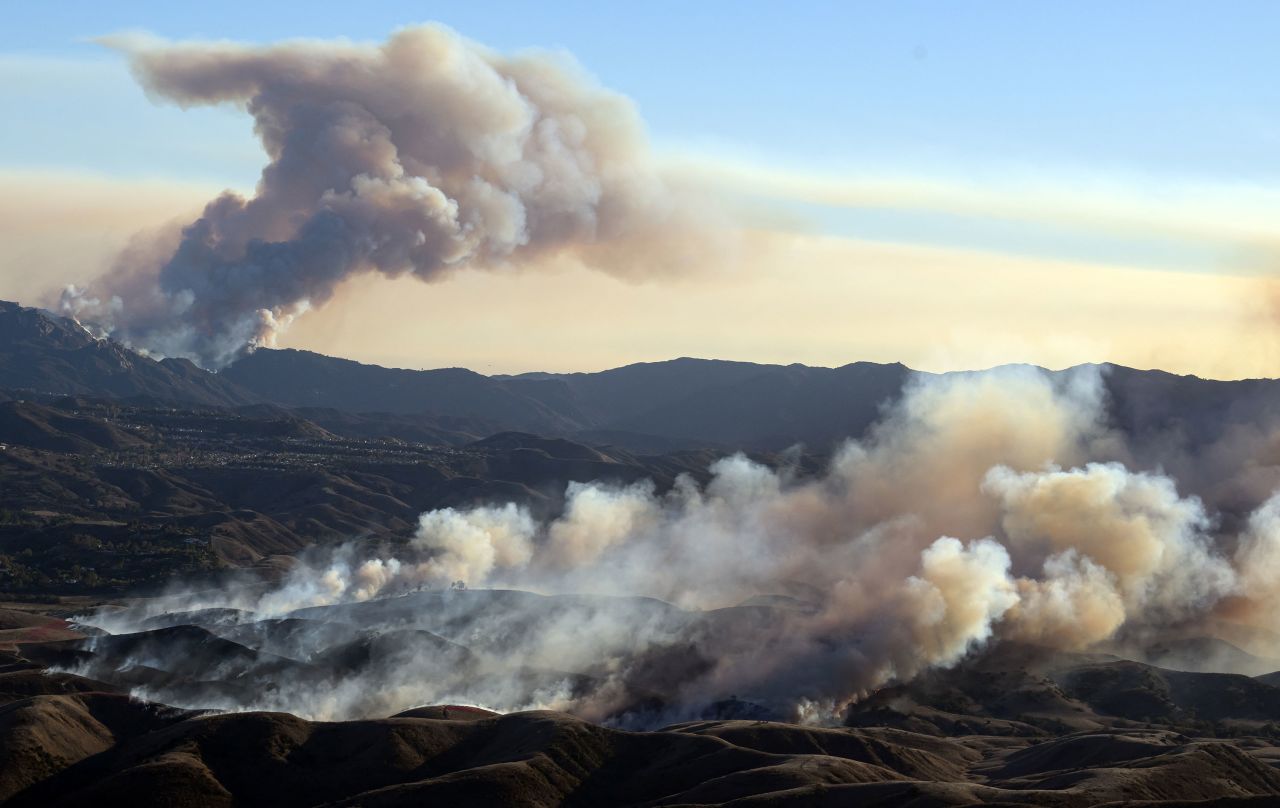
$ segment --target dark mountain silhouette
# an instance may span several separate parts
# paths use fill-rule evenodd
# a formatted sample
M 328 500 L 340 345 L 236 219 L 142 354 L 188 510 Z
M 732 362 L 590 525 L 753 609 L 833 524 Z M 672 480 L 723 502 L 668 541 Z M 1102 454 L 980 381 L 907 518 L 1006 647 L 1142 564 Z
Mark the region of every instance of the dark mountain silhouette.
M 386 368 L 299 350 L 256 349 L 218 374 L 209 373 L 184 360 L 153 361 L 109 340 L 96 340 L 73 321 L 12 303 L 0 303 L 0 389 L 0 401 L 37 393 L 119 398 L 137 404 L 200 406 L 275 405 L 341 437 L 461 445 L 509 430 L 567 439 L 587 445 L 609 445 L 646 455 L 698 448 L 778 451 L 798 443 L 822 453 L 849 437 L 860 437 L 912 379 L 932 376 L 897 364 L 854 363 L 834 368 L 684 358 L 632 365 L 594 373 L 538 373 L 486 376 L 461 368 L 418 370 Z M 1174 465 L 1176 452 L 1191 452 L 1239 428 L 1257 428 L 1280 419 L 1280 380 L 1219 381 L 1105 364 L 1102 368 L 1110 420 L 1130 439 L 1164 453 L 1153 460 Z
M 606 421 L 602 428 L 624 432 L 661 435 L 689 443 L 707 441 L 731 447 L 782 449 L 797 442 L 822 451 L 849 437 L 861 436 L 880 414 L 882 407 L 898 397 L 912 371 L 900 364 L 885 365 L 861 362 L 832 369 L 802 366 L 755 366 L 754 373 L 719 384 L 702 387 L 633 415 Z
M 0 387 L 46 393 L 121 397 L 148 396 L 158 400 L 213 405 L 237 405 L 257 401 L 258 397 L 184 359 L 152 360 L 109 340 L 96 339 L 75 322 L 39 309 L 22 307 L 15 303 L 0 301 Z
M 797 443 L 824 452 L 845 438 L 861 436 L 913 378 L 933 376 L 900 365 L 857 362 L 836 368 L 772 365 L 686 358 L 633 365 L 595 373 L 541 373 L 486 377 L 463 370 L 414 371 L 389 369 L 297 351 L 258 350 L 235 363 L 223 373 L 246 390 L 277 403 L 468 419 L 470 431 L 518 430 L 653 453 L 689 448 L 780 450 Z M 1107 364 L 1101 367 L 1110 422 L 1137 443 L 1160 444 L 1163 449 L 1193 450 L 1220 438 L 1235 427 L 1270 424 L 1280 417 L 1280 381 L 1269 379 L 1221 381 Z
M 220 374 L 264 399 L 291 406 L 482 419 L 506 429 L 612 444 L 647 452 L 697 447 L 780 449 L 799 442 L 825 449 L 842 438 L 861 434 L 878 416 L 881 406 L 896 397 L 912 371 L 899 364 L 856 363 L 835 369 L 682 358 L 664 362 L 638 364 L 596 373 L 551 374 L 543 373 L 487 377 L 461 369 L 415 371 L 383 368 L 301 351 L 258 350 L 234 363 Z
M 402 414 L 428 413 L 491 420 L 515 428 L 544 433 L 561 433 L 577 429 L 579 422 L 571 413 L 563 413 L 511 389 L 502 381 L 460 368 L 419 371 L 386 368 L 295 350 L 256 350 L 218 374 L 269 401 L 294 407 L 324 407 L 357 412 L 386 412 Z

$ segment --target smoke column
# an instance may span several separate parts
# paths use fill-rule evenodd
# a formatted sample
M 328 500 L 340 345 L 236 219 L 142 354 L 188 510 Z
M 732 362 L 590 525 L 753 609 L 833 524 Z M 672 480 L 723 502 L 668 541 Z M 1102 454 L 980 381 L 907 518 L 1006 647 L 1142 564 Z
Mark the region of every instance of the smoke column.
M 381 45 L 302 41 L 270 46 L 167 42 L 133 37 L 107 40 L 127 54 L 134 73 L 152 97 L 182 105 L 235 104 L 249 112 L 269 160 L 251 199 L 226 191 L 177 235 L 137 244 L 88 289 L 66 289 L 60 307 L 83 322 L 152 355 L 187 357 L 208 368 L 220 368 L 254 345 L 268 344 L 294 317 L 329 300 L 343 280 L 360 271 L 438 280 L 459 267 L 518 267 L 559 255 L 626 278 L 685 272 L 705 263 L 716 228 L 704 202 L 676 192 L 655 171 L 640 120 L 628 99 L 595 85 L 566 55 L 541 53 L 501 56 L 438 25 L 401 29 Z
M 491 647 L 489 690 L 467 697 L 498 710 L 549 705 L 598 719 L 617 714 L 637 692 L 660 692 L 672 709 L 663 719 L 689 717 L 716 699 L 739 693 L 792 717 L 837 717 L 844 706 L 888 682 L 907 680 L 929 668 L 950 665 L 994 641 L 1017 640 L 1066 651 L 1155 635 L 1228 616 L 1266 626 L 1279 603 L 1280 497 L 1262 503 L 1233 543 L 1214 536 L 1215 518 L 1197 497 L 1181 493 L 1171 477 L 1126 466 L 1128 450 L 1104 422 L 1103 387 L 1093 368 L 1057 377 L 1029 367 L 919 379 L 863 441 L 848 443 L 817 478 L 797 479 L 737 455 L 716 462 L 705 487 L 683 477 L 666 493 L 642 484 L 573 483 L 560 516 L 542 523 L 512 502 L 427 512 L 409 549 L 395 558 L 359 558 L 346 550 L 302 564 L 275 589 L 175 594 L 148 609 L 238 607 L 258 618 L 322 614 L 324 609 L 390 603 L 421 588 L 440 592 L 459 579 L 474 587 L 512 588 L 569 598 L 555 614 L 512 629 L 510 607 L 458 616 L 463 603 L 502 602 L 502 593 L 467 592 L 398 617 L 471 647 Z M 591 672 L 606 684 L 587 693 L 569 688 L 533 690 L 517 685 L 530 668 Z M 458 696 L 435 688 L 408 663 L 381 672 L 407 698 Z M 328 700 L 324 716 L 349 717 L 412 704 Z M 97 622 L 113 630 L 137 630 L 139 613 L 104 615 Z M 295 691 L 293 701 L 255 704 L 316 714 L 316 704 Z M 589 606 L 572 599 L 585 593 L 614 596 Z M 366 681 L 350 686 L 355 695 L 377 688 Z

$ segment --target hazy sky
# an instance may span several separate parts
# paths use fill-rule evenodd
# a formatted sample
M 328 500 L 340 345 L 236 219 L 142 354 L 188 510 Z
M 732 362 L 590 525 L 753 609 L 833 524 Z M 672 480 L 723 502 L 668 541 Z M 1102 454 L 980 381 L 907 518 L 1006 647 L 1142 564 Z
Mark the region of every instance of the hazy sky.
M 7 3 L 0 55 L 0 296 L 38 304 L 47 290 L 95 276 L 133 233 L 191 213 L 224 186 L 251 191 L 264 160 L 247 115 L 233 108 L 185 110 L 148 101 L 118 56 L 91 38 L 140 29 L 166 37 L 266 42 L 297 37 L 379 40 L 401 25 L 435 19 L 494 49 L 550 48 L 568 51 L 602 82 L 635 100 L 656 150 L 672 173 L 718 192 L 747 222 L 753 247 L 730 269 L 681 280 L 630 284 L 568 266 L 524 275 L 468 272 L 438 285 L 360 278 L 327 308 L 299 320 L 284 343 L 411 368 L 462 364 L 484 371 L 589 369 L 681 355 L 824 364 L 870 359 L 936 369 L 1021 360 L 1056 365 L 1107 360 L 1217 376 L 1280 375 L 1266 279 L 1280 259 L 1280 61 L 1274 42 L 1280 11 L 1276 3 L 552 3 L 215 3 Z

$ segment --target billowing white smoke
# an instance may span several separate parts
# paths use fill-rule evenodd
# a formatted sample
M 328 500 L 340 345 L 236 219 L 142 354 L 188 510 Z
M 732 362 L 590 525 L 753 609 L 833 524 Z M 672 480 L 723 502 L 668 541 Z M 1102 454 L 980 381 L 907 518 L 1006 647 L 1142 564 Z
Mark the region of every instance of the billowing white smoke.
M 1274 625 L 1276 609 L 1280 604 L 1280 492 L 1276 492 L 1251 515 L 1234 553 L 1234 567 L 1239 570 L 1240 584 L 1237 594 L 1223 611 L 1228 616 L 1253 624 L 1269 628 Z M 1267 653 L 1280 652 L 1273 642 Z
M 227 191 L 179 236 L 133 248 L 87 290 L 69 289 L 61 301 L 65 311 L 144 351 L 189 358 L 211 369 L 224 365 L 249 346 L 265 343 L 308 307 L 324 304 L 343 280 L 362 270 L 436 280 L 458 266 L 522 266 L 559 252 L 604 271 L 627 276 L 686 271 L 704 262 L 715 231 L 706 203 L 675 192 L 655 171 L 641 123 L 629 100 L 596 85 L 564 54 L 499 55 L 438 25 L 404 28 L 379 45 L 308 41 L 258 46 L 122 38 L 107 42 L 126 51 L 136 76 L 152 96 L 184 105 L 236 103 L 250 113 L 269 160 L 252 199 Z
M 501 507 L 478 507 L 462 513 L 449 509 L 429 512 L 421 516 L 417 544 L 439 552 L 419 571 L 430 578 L 454 580 L 485 580 L 497 569 L 506 569 L 528 564 L 533 554 L 532 538 L 536 527 L 534 521 L 525 510 L 512 504 Z
M 1201 614 L 1237 586 L 1236 574 L 1227 559 L 1214 553 L 1207 531 L 1211 524 L 1199 500 L 1180 497 L 1171 478 L 1130 472 L 1120 464 L 1090 464 L 1083 468 L 1017 474 L 1002 466 L 990 471 L 984 488 L 1001 502 L 1003 535 L 1018 561 L 1029 567 L 1043 566 L 1045 579 L 1057 592 L 1074 591 L 1077 600 L 1122 604 L 1125 615 L 1138 615 L 1146 621 L 1169 626 Z M 1117 626 L 1092 629 L 1097 636 L 1083 638 L 1077 645 L 1106 638 Z M 1077 624 L 1076 631 L 1090 631 L 1089 622 Z
M 1199 499 L 1181 495 L 1169 477 L 1125 468 L 1123 447 L 1100 421 L 1101 383 L 1092 370 L 1057 378 L 1030 368 L 920 379 L 865 441 L 847 444 L 821 477 L 798 480 L 737 454 L 714 463 L 705 487 L 683 477 L 665 494 L 643 484 L 572 483 L 561 515 L 542 524 L 514 503 L 424 513 L 410 552 L 404 558 L 357 561 L 341 555 L 323 566 L 301 565 L 278 590 L 237 603 L 264 615 L 280 615 L 302 606 L 360 601 L 463 581 L 471 586 L 654 597 L 700 614 L 718 628 L 677 636 L 655 623 L 647 607 L 542 626 L 505 665 L 587 670 L 631 682 L 638 662 L 677 641 L 705 663 L 664 687 L 677 704 L 694 705 L 735 693 L 826 715 L 888 680 L 910 678 L 928 667 L 952 664 L 994 638 L 1021 640 L 1061 649 L 1083 649 L 1127 633 L 1157 632 L 1249 606 L 1255 616 L 1273 609 L 1280 593 L 1280 497 L 1255 512 L 1232 555 L 1213 541 L 1211 519 Z M 609 709 L 565 696 L 555 704 L 599 716 Z M 767 620 L 752 610 L 757 602 L 771 606 Z

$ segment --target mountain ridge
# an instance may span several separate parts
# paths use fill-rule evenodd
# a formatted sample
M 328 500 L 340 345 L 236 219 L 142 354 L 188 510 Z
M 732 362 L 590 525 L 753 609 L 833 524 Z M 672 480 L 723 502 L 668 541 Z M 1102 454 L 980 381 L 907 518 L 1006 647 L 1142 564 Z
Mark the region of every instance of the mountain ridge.
M 96 338 L 72 319 L 42 310 L 0 300 L 0 388 L 67 395 L 106 395 L 119 398 L 145 397 L 205 405 L 230 406 L 255 403 L 261 399 L 185 359 L 151 359 L 111 340 Z
M 19 398 L 23 391 L 226 407 L 270 404 L 291 409 L 321 425 L 339 425 L 350 433 L 452 443 L 515 431 L 652 453 L 690 449 L 776 451 L 798 444 L 822 453 L 851 437 L 861 437 L 913 380 L 958 374 L 984 373 L 1020 365 L 938 374 L 916 370 L 901 363 L 852 362 L 836 367 L 770 364 L 688 357 L 632 364 L 597 372 L 496 374 L 488 376 L 462 367 L 416 370 L 385 367 L 298 349 L 258 348 L 215 374 L 182 359 L 153 360 L 111 340 L 95 338 L 72 319 L 0 301 L 0 388 Z M 1045 372 L 1056 377 L 1087 366 L 1102 370 L 1111 420 L 1127 433 L 1173 432 L 1181 442 L 1201 443 L 1221 434 L 1227 423 L 1260 423 L 1280 415 L 1280 381 L 1273 379 L 1221 380 L 1101 363 Z

